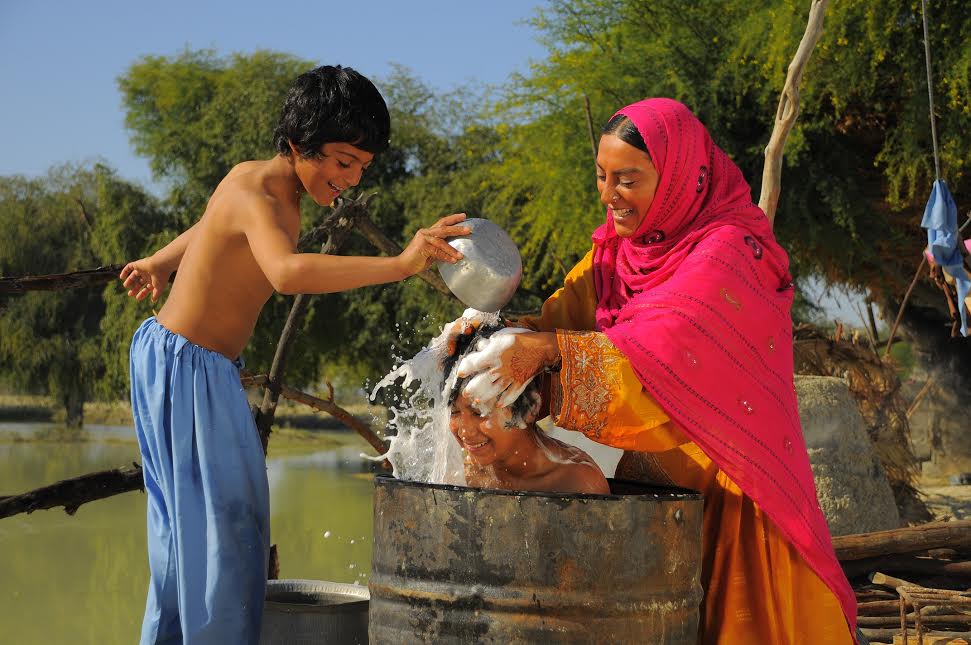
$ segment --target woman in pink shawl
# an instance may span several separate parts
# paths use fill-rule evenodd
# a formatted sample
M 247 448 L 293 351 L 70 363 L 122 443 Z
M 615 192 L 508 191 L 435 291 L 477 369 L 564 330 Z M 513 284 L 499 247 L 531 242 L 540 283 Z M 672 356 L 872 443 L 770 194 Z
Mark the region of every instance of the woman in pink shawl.
M 669 99 L 648 99 L 621 109 L 604 130 L 597 157 L 597 184 L 608 220 L 593 233 L 593 248 L 567 276 L 564 286 L 546 302 L 540 316 L 524 322 L 538 333 L 515 334 L 513 344 L 488 368 L 506 392 L 500 402 L 515 398 L 520 386 L 539 372 L 552 370 L 550 408 L 555 424 L 626 451 L 616 476 L 650 479 L 701 491 L 705 496 L 700 642 L 716 644 L 852 643 L 856 609 L 854 595 L 837 561 L 818 500 L 800 425 L 794 388 L 790 307 L 793 295 L 787 255 L 774 239 L 770 222 L 751 199 L 750 188 L 733 162 L 713 143 L 706 129 L 684 105 Z

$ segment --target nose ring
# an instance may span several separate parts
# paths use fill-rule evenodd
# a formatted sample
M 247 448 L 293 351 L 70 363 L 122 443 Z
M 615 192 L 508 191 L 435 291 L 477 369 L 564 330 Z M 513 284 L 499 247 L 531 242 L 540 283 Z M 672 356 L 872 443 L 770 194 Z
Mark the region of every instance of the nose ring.
M 619 200 L 619 196 L 620 195 L 616 194 L 612 197 L 611 201 L 614 202 L 618 201 Z

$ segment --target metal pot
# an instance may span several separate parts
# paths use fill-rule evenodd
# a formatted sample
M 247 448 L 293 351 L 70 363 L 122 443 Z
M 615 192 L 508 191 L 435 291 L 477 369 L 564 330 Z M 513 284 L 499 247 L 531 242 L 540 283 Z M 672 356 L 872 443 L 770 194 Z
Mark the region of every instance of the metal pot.
M 319 644 L 366 645 L 368 641 L 368 615 L 369 593 L 368 588 L 350 584 L 312 580 L 269 580 L 267 586 L 260 645 L 311 645 Z
M 479 218 L 470 218 L 460 223 L 472 229 L 468 235 L 449 238 L 448 243 L 466 256 L 456 264 L 439 263 L 438 268 L 445 282 L 454 295 L 469 307 L 485 312 L 496 312 L 507 304 L 519 286 L 522 276 L 522 262 L 517 246 L 503 229 L 491 221 Z

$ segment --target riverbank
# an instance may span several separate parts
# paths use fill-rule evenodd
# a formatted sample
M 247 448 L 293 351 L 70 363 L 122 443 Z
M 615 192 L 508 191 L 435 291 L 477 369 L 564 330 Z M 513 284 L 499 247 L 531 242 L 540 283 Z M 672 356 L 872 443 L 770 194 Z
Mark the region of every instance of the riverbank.
M 65 412 L 50 397 L 14 394 L 0 394 L 0 424 L 7 426 L 0 433 L 0 443 L 39 442 L 43 443 L 98 442 L 135 442 L 130 404 L 126 401 L 95 401 L 86 403 L 84 409 L 84 428 L 69 428 L 64 426 Z M 283 399 L 277 407 L 276 420 L 270 440 L 270 453 L 276 455 L 290 455 L 360 444 L 362 451 L 370 454 L 374 451 L 354 432 L 329 415 Z M 359 402 L 345 407 L 349 412 L 379 432 L 383 429 L 385 410 L 381 407 Z M 255 397 L 251 402 L 258 403 Z

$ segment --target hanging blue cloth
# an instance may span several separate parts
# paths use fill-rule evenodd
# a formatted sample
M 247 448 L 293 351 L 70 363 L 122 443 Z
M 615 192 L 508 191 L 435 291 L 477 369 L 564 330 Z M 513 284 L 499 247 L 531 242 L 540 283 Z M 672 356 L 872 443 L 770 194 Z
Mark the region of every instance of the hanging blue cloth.
M 925 208 L 921 226 L 927 230 L 928 238 L 928 248 L 936 264 L 940 265 L 947 274 L 954 278 L 957 287 L 958 303 L 961 319 L 961 331 L 964 336 L 968 335 L 966 298 L 971 290 L 971 280 L 964 268 L 962 253 L 958 246 L 959 240 L 956 205 L 945 181 L 939 180 L 934 182 L 932 193 Z

